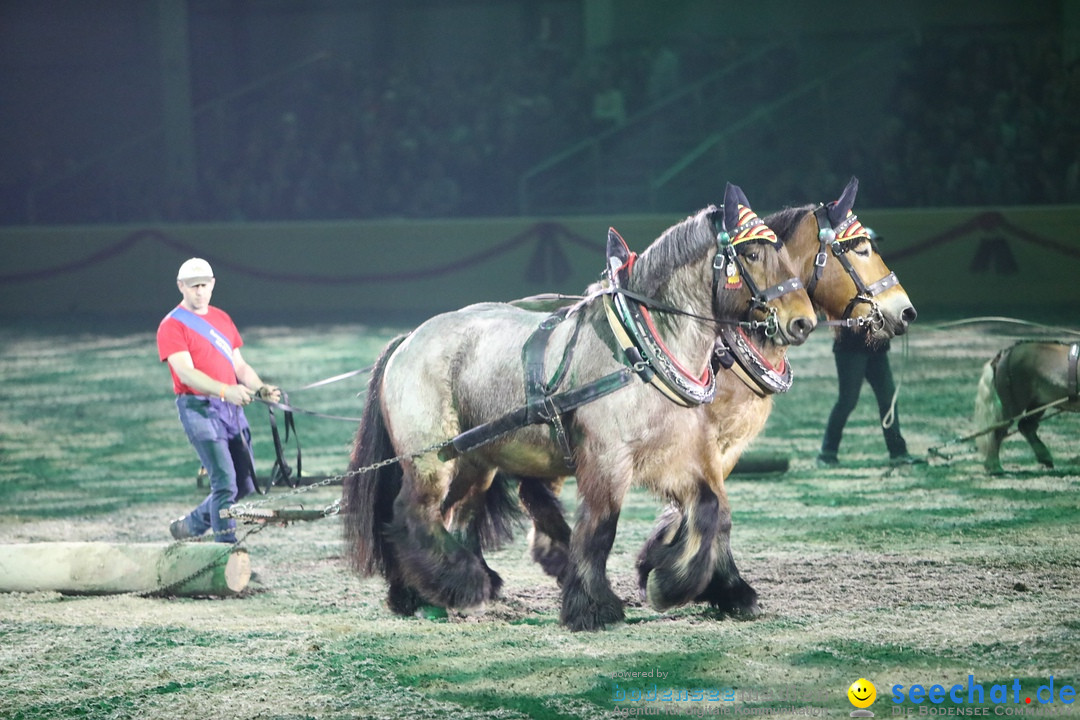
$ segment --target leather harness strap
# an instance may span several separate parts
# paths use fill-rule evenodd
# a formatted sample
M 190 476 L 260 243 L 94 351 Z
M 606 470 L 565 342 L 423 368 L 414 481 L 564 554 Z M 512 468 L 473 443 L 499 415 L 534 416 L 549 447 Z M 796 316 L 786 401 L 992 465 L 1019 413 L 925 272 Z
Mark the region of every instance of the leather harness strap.
M 557 392 L 566 377 L 581 324 L 577 320 L 558 367 L 550 380 L 545 380 L 544 360 L 548 343 L 555 328 L 572 313 L 573 307 L 560 309 L 543 320 L 526 341 L 522 351 L 525 374 L 525 405 L 494 420 L 461 433 L 439 452 L 440 460 L 447 461 L 481 446 L 508 432 L 535 424 L 550 424 L 561 449 L 566 466 L 571 471 L 575 466 L 571 439 L 565 427 L 564 416 L 575 409 L 595 401 L 624 387 L 634 380 L 634 370 L 624 367 L 585 385 L 561 392 Z

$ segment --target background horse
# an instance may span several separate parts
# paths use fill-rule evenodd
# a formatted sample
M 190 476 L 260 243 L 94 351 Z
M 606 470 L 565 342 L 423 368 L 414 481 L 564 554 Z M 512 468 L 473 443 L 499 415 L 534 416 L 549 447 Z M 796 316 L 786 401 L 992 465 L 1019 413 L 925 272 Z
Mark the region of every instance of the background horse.
M 684 391 L 712 397 L 710 358 L 719 326 L 750 315 L 772 328 L 774 342 L 803 342 L 815 322 L 806 291 L 772 293 L 792 275 L 769 232 L 751 212 L 740 189 L 728 184 L 723 212 L 711 206 L 669 229 L 637 258 L 609 238 L 609 282 L 565 315 L 566 320 L 551 322 L 548 314 L 497 303 L 479 304 L 434 317 L 387 347 L 375 366 L 343 496 L 347 548 L 354 567 L 363 574 L 381 573 L 389 584 L 388 604 L 397 613 L 412 614 L 422 602 L 459 610 L 474 607 L 495 596 L 501 582 L 479 554 L 477 521 L 497 469 L 531 479 L 577 476 L 580 506 L 563 572 L 561 621 L 573 630 L 596 629 L 623 619 L 623 606 L 607 580 L 606 568 L 625 491 L 637 483 L 668 497 L 689 496 L 708 484 L 709 468 L 690 463 L 675 477 L 670 470 L 677 459 L 709 457 L 701 445 L 703 414 L 673 401 L 668 393 L 637 381 L 553 420 L 570 438 L 573 456 L 568 459 L 548 426 L 525 426 L 448 461 L 432 451 L 443 441 L 507 415 L 526 403 L 527 372 L 522 351 L 542 322 L 550 332 L 542 363 L 577 388 L 630 365 L 644 377 L 673 372 Z M 612 314 L 637 317 L 632 330 L 649 335 L 648 347 L 627 349 Z M 401 462 L 370 467 L 392 455 L 407 456 Z M 622 277 L 624 299 L 612 298 Z M 750 288 L 768 288 L 768 301 Z M 630 361 L 634 350 L 651 356 Z M 645 304 L 658 310 L 654 321 Z
M 1050 469 L 1054 466 L 1050 451 L 1036 433 L 1047 408 L 1060 406 L 1063 411 L 1080 412 L 1080 388 L 1077 377 L 1077 359 L 1080 343 L 1021 341 L 1001 351 L 984 365 L 977 387 L 974 416 L 976 427 L 987 430 L 976 436 L 976 445 L 987 471 L 995 474 L 1004 472 L 999 457 L 1001 445 L 1013 421 L 1032 448 L 1039 462 Z

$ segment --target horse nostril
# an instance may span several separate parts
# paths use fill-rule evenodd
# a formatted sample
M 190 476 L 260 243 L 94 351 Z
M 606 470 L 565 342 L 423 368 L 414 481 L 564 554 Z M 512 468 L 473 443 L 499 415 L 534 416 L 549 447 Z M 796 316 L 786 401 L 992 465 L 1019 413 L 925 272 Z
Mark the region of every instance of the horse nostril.
M 791 320 L 788 327 L 789 335 L 794 339 L 801 341 L 806 340 L 815 325 L 809 318 L 802 317 L 798 317 Z
M 913 306 L 908 306 L 901 312 L 901 321 L 905 326 L 915 321 L 917 317 L 917 312 Z

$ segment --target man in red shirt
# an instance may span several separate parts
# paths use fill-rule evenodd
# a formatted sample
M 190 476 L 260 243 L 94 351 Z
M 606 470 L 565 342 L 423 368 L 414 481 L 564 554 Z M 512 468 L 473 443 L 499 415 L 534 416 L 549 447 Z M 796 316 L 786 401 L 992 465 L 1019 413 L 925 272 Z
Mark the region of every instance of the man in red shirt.
M 256 372 L 241 356 L 242 339 L 229 315 L 210 304 L 215 281 L 210 264 L 200 258 L 191 258 L 181 265 L 176 282 L 183 299 L 160 323 L 157 333 L 158 355 L 170 368 L 180 421 L 203 466 L 208 472 L 211 490 L 207 498 L 189 514 L 174 521 L 170 526 L 171 535 L 178 540 L 201 536 L 211 529 L 217 542 L 235 542 L 235 521 L 221 519 L 218 512 L 254 491 L 255 472 L 250 430 L 242 408 L 256 397 L 275 402 L 281 399 L 280 389 L 263 383 Z

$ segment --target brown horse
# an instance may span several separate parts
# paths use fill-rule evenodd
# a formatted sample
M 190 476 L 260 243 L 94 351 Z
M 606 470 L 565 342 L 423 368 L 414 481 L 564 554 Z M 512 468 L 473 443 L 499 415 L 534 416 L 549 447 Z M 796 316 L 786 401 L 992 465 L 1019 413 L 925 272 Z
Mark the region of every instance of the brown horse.
M 978 428 L 986 430 L 975 437 L 977 449 L 982 456 L 985 469 L 993 475 L 1004 472 L 1000 460 L 1000 447 L 1013 422 L 1032 448 L 1039 462 L 1050 469 L 1054 467 L 1053 456 L 1038 436 L 1037 431 L 1047 409 L 1058 406 L 1063 411 L 1080 412 L 1080 388 L 1078 384 L 1077 367 L 1080 343 L 1049 342 L 1028 340 L 1016 343 L 1002 350 L 983 366 L 976 394 L 975 421 Z
M 768 216 L 765 221 L 778 233 L 816 308 L 824 313 L 831 323 L 865 328 L 867 343 L 876 343 L 905 332 L 917 313 L 896 277 L 884 263 L 870 235 L 852 212 L 859 183 L 853 177 L 838 200 L 827 205 L 790 208 Z M 733 372 L 717 372 L 717 390 L 713 401 L 701 408 L 707 419 L 707 444 L 716 454 L 713 461 L 722 477 L 727 477 L 750 442 L 761 432 L 772 409 L 772 393 L 785 391 L 790 384 L 790 369 L 786 358 L 787 348 L 756 344 L 741 329 L 723 328 L 718 339 L 718 355 Z M 726 493 L 720 488 L 717 512 L 720 531 L 716 534 L 712 575 L 703 577 L 686 572 L 679 540 L 686 525 L 698 521 L 675 503 L 667 506 L 637 559 L 640 592 L 653 608 L 661 610 L 691 599 L 707 603 L 724 612 L 737 613 L 756 606 L 756 593 L 739 575 L 729 546 L 731 515 Z
M 757 593 L 740 577 L 730 550 L 731 513 L 723 482 L 747 446 L 761 431 L 772 409 L 772 394 L 788 389 L 791 377 L 784 346 L 774 345 L 741 329 L 722 327 L 716 347 L 729 372 L 717 367 L 716 397 L 699 411 L 705 416 L 698 444 L 713 482 L 699 497 L 670 503 L 637 559 L 640 592 L 653 608 L 661 610 L 693 601 L 707 602 L 721 611 L 737 614 L 757 613 Z M 870 235 L 851 211 L 859 185 L 853 177 L 837 201 L 824 206 L 809 205 L 787 209 L 767 217 L 766 224 L 774 228 L 816 307 L 834 323 L 865 328 L 868 344 L 904 333 L 917 315 L 908 297 L 882 259 Z M 522 502 L 533 519 L 530 541 L 533 557 L 548 573 L 560 578 L 568 555 L 569 532 L 557 498 L 562 482 L 524 480 L 519 489 Z M 701 548 L 701 540 L 711 536 L 713 545 Z
M 562 573 L 562 622 L 574 630 L 596 629 L 623 619 L 623 604 L 610 587 L 605 570 L 624 494 L 635 483 L 687 505 L 722 481 L 710 476 L 700 403 L 712 398 L 714 379 L 710 364 L 716 334 L 731 323 L 768 335 L 769 343 L 802 343 L 815 323 L 812 304 L 783 257 L 775 234 L 754 215 L 740 189 L 729 184 L 723 211 L 711 206 L 669 229 L 637 258 L 614 233 L 609 238 L 609 260 L 605 283 L 591 288 L 585 300 L 557 316 L 497 303 L 480 304 L 435 317 L 387 346 L 372 372 L 366 405 L 343 494 L 346 539 L 353 566 L 364 575 L 379 571 L 388 582 L 390 608 L 409 615 L 424 603 L 455 609 L 475 608 L 496 595 L 502 581 L 479 554 L 485 528 L 498 527 L 484 518 L 496 469 L 522 477 L 549 479 L 577 476 L 581 511 L 569 537 Z M 479 428 L 496 427 L 523 407 L 549 423 L 506 428 L 488 442 L 448 454 L 445 439 L 467 437 Z M 557 402 L 567 393 L 545 394 L 568 382 L 575 390 L 625 374 L 634 382 L 565 412 Z M 539 355 L 531 352 L 539 332 L 545 335 Z M 391 456 L 406 456 L 400 463 L 380 464 Z

